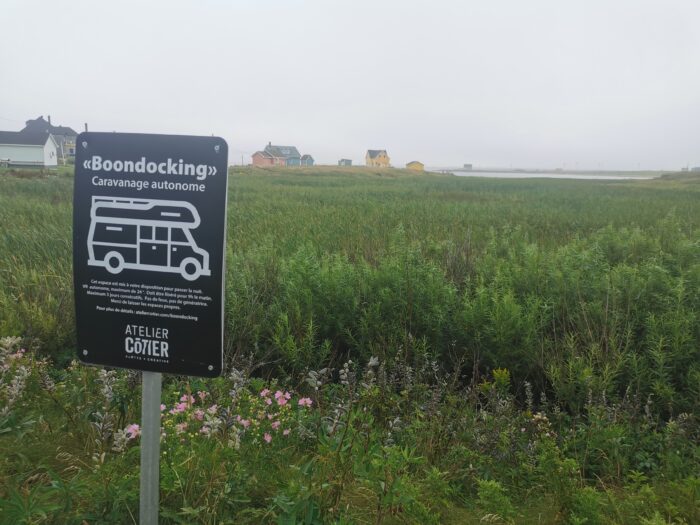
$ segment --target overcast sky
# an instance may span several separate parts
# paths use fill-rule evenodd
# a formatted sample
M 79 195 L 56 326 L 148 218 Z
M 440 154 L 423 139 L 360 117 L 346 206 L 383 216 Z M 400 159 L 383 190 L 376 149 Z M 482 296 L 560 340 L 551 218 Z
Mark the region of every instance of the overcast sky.
M 334 163 L 343 156 L 361 162 L 367 148 L 387 149 L 395 166 L 416 159 L 432 167 L 457 165 L 626 169 L 668 169 L 700 164 L 700 3 L 696 0 L 526 0 L 436 1 L 326 0 L 69 1 L 2 0 L 0 36 L 0 130 L 19 130 L 27 119 L 50 114 L 53 122 L 81 130 L 86 121 L 91 131 L 113 131 L 221 135 L 229 142 L 231 162 L 250 161 L 250 154 L 268 143 L 294 145 L 321 163 Z

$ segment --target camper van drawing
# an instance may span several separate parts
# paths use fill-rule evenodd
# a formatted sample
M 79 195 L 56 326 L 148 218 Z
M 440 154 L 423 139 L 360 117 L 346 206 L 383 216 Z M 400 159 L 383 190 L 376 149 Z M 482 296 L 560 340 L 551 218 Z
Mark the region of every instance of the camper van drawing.
M 105 267 L 111 274 L 118 274 L 125 269 L 130 269 L 181 274 L 183 278 L 193 282 L 201 276 L 210 276 L 209 252 L 197 246 L 191 231 L 200 226 L 200 218 L 196 208 L 189 202 L 181 201 L 92 196 L 91 219 L 87 242 L 89 256 L 88 265 Z

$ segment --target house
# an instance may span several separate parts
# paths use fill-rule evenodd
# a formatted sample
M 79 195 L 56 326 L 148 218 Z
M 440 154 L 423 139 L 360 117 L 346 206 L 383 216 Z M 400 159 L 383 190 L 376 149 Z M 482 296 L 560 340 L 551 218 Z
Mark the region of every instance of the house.
M 22 131 L 18 132 L 4 131 L 0 131 L 0 162 L 7 165 L 18 166 L 51 167 L 58 165 L 58 154 L 56 141 L 52 134 L 45 132 L 32 132 Z
M 60 160 L 64 163 L 69 158 L 75 157 L 77 133 L 72 128 L 64 126 L 56 126 L 51 123 L 51 116 L 49 115 L 47 120 L 41 116 L 35 119 L 31 119 L 25 122 L 25 128 L 20 131 L 22 133 L 50 133 L 53 137 L 57 146 L 57 153 Z
M 308 154 L 304 154 L 301 158 L 301 165 L 304 166 L 313 166 L 314 164 L 314 160 L 312 156 Z
M 386 151 L 387 150 L 368 150 L 365 158 L 366 162 L 366 166 L 371 167 L 390 167 L 390 159 Z
M 424 171 L 425 168 L 423 163 L 422 163 L 418 161 L 412 161 L 408 163 L 407 162 L 406 167 L 407 169 L 415 171 Z
M 252 156 L 254 166 L 298 166 L 302 165 L 302 157 L 296 147 L 292 146 L 286 146 L 272 145 L 271 142 L 261 151 L 255 152 Z M 309 155 L 305 155 L 311 163 L 305 165 L 313 165 L 313 158 Z
M 264 151 L 256 151 L 252 156 L 252 162 L 253 166 L 261 166 L 259 167 L 268 166 L 274 166 L 274 157 L 270 154 Z
M 340 159 L 338 162 L 338 166 L 348 167 L 352 166 L 352 160 L 350 159 Z

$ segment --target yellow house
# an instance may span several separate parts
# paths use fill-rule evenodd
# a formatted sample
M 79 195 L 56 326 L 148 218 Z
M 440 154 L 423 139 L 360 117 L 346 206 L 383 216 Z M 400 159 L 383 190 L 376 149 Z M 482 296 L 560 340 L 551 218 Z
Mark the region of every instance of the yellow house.
M 371 167 L 390 167 L 390 159 L 386 151 L 387 150 L 368 150 L 365 158 L 366 162 L 366 166 Z
M 407 162 L 406 167 L 407 169 L 417 171 L 424 171 L 424 164 L 418 161 L 412 161 L 408 163 Z

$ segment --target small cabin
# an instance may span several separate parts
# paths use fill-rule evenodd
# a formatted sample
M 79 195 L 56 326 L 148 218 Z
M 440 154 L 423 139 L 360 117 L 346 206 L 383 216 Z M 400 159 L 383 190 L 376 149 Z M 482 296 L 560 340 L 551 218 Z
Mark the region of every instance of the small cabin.
M 305 154 L 301 156 L 301 165 L 304 166 L 313 166 L 314 164 L 314 160 L 312 156 L 308 154 Z
M 390 159 L 388 155 L 386 150 L 368 150 L 365 158 L 366 162 L 366 166 L 371 167 L 390 167 Z
M 345 167 L 351 167 L 352 165 L 352 160 L 350 159 L 340 159 L 338 162 L 338 166 Z
M 58 156 L 57 143 L 53 136 L 47 132 L 20 132 L 2 131 L 0 134 L 0 161 L 3 165 L 18 166 L 51 167 L 57 166 L 58 162 Z
M 424 164 L 419 161 L 412 161 L 408 163 L 407 162 L 406 167 L 407 169 L 415 171 L 424 171 L 425 169 Z

